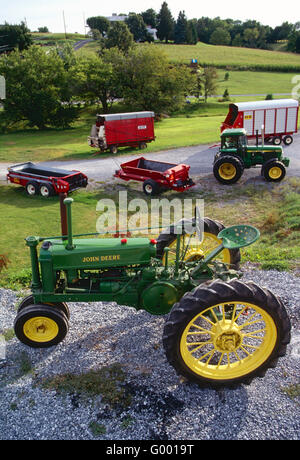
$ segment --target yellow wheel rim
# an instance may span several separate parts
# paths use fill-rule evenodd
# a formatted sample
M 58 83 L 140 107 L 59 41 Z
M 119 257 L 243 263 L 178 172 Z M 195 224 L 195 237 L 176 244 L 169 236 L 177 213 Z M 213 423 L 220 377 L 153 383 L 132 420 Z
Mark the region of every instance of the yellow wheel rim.
M 236 169 L 234 165 L 230 163 L 222 163 L 224 164 L 220 165 L 218 172 L 220 177 L 225 180 L 229 180 L 233 179 L 236 175 Z
M 29 339 L 34 342 L 47 342 L 52 340 L 58 335 L 59 328 L 56 322 L 48 317 L 44 317 L 40 316 L 38 317 L 33 317 L 26 321 L 23 327 L 23 331 L 25 336 Z
M 180 343 L 180 352 L 183 360 L 190 370 L 204 378 L 218 380 L 235 379 L 250 373 L 263 364 L 273 351 L 277 337 L 277 329 L 272 317 L 263 309 L 250 303 L 232 302 L 230 304 L 222 303 L 208 308 L 197 315 L 189 322 L 183 332 Z
M 213 234 L 212 233 L 204 232 L 203 242 L 199 241 L 198 237 L 195 233 L 191 235 L 186 234 L 181 236 L 181 245 L 180 258 L 186 261 L 194 261 L 204 257 L 221 244 L 222 241 Z M 231 259 L 230 252 L 228 249 L 224 249 L 218 256 L 216 259 L 226 264 L 231 264 Z M 176 250 L 177 238 L 171 243 L 169 245 L 170 250 L 168 256 L 168 260 L 170 263 L 174 263 L 176 256 Z M 188 248 L 186 252 L 186 245 L 188 245 Z M 164 255 L 163 260 L 164 262 L 165 257 Z
M 270 167 L 269 173 L 269 177 L 272 179 L 277 179 L 281 177 L 282 173 L 282 171 L 280 167 L 275 166 L 271 168 Z

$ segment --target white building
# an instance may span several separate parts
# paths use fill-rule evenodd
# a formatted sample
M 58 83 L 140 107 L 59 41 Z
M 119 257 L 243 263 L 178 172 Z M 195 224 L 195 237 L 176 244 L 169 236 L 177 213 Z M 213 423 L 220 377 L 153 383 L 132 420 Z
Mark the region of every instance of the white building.
M 113 14 L 112 16 L 106 17 L 110 22 L 125 21 L 125 19 L 129 16 L 127 15 L 121 15 Z M 152 27 L 148 25 L 146 25 L 147 32 L 152 36 L 154 40 L 157 40 L 157 29 Z

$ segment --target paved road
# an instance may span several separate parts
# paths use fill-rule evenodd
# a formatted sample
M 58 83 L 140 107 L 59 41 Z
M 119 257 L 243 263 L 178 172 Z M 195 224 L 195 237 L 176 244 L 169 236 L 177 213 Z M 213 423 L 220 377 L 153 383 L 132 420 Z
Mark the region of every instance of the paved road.
M 199 176 L 203 175 L 212 174 L 212 164 L 214 156 L 218 148 L 211 145 L 199 145 L 197 146 L 186 147 L 162 151 L 155 153 L 147 153 L 147 151 L 140 151 L 136 154 L 125 156 L 114 156 L 107 158 L 101 158 L 101 154 L 95 158 L 94 156 L 87 160 L 61 161 L 42 162 L 41 165 L 61 168 L 66 169 L 76 169 L 82 171 L 91 179 L 99 181 L 105 181 L 111 179 L 115 171 L 121 163 L 134 159 L 138 155 L 142 155 L 149 159 L 155 159 L 159 161 L 164 161 L 178 163 L 185 163 L 191 165 L 190 174 L 191 178 L 195 175 Z M 295 135 L 293 144 L 289 146 L 284 146 L 285 155 L 290 158 L 290 165 L 287 169 L 287 176 L 296 176 L 300 177 L 300 133 Z M 9 163 L 0 163 L 0 180 L 5 180 Z M 250 177 L 257 176 L 257 170 L 252 169 L 243 172 Z M 91 149 L 91 156 L 93 151 Z
M 88 43 L 94 40 L 92 39 L 84 39 L 86 40 L 81 40 L 77 42 L 73 45 L 74 50 L 77 50 L 81 48 Z

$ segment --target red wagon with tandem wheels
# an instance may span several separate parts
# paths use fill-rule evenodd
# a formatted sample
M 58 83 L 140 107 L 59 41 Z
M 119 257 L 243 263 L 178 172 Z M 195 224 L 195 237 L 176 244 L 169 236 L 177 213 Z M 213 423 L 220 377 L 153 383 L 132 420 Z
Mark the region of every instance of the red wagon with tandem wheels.
M 92 126 L 91 134 L 88 138 L 89 146 L 99 148 L 102 152 L 108 149 L 113 153 L 117 153 L 118 147 L 127 146 L 145 148 L 148 142 L 155 140 L 154 129 L 154 112 L 148 112 L 138 112 L 109 114 L 97 115 L 96 124 Z
M 193 181 L 189 176 L 189 172 L 190 166 L 183 164 L 174 164 L 163 162 L 148 160 L 143 157 L 140 157 L 120 165 L 120 169 L 116 171 L 114 176 L 127 181 L 132 180 L 143 182 L 143 190 L 146 195 L 156 195 L 165 190 L 169 189 L 182 192 L 195 185 Z
M 293 141 L 292 135 L 297 132 L 299 102 L 293 99 L 279 99 L 277 100 L 271 100 L 236 103 L 229 104 L 229 111 L 225 120 L 221 126 L 221 133 L 226 129 L 235 128 L 242 128 L 246 129 L 248 138 L 253 138 L 257 135 L 262 136 L 262 126 L 264 130 L 265 141 L 270 141 L 275 145 L 279 145 L 283 141 L 286 145 L 290 145 Z
M 39 194 L 44 197 L 48 197 L 52 195 L 63 193 L 68 193 L 82 187 L 86 187 L 88 183 L 88 179 L 86 175 L 79 171 L 74 170 L 70 171 L 37 165 L 31 162 L 14 165 L 8 168 L 7 180 L 13 183 L 24 187 L 28 195 L 35 195 Z

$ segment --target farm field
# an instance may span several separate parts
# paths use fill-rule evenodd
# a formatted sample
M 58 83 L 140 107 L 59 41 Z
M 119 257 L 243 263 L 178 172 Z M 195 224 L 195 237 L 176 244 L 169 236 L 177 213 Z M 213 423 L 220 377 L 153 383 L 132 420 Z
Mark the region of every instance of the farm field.
M 197 59 L 199 64 L 206 64 L 229 67 L 232 66 L 241 66 L 250 69 L 266 68 L 266 70 L 277 69 L 281 68 L 287 70 L 296 65 L 300 70 L 300 56 L 294 53 L 256 49 L 238 47 L 222 46 L 216 46 L 198 42 L 198 45 L 183 45 L 161 44 L 154 45 L 165 51 L 171 62 L 180 63 L 188 63 L 193 59 Z

